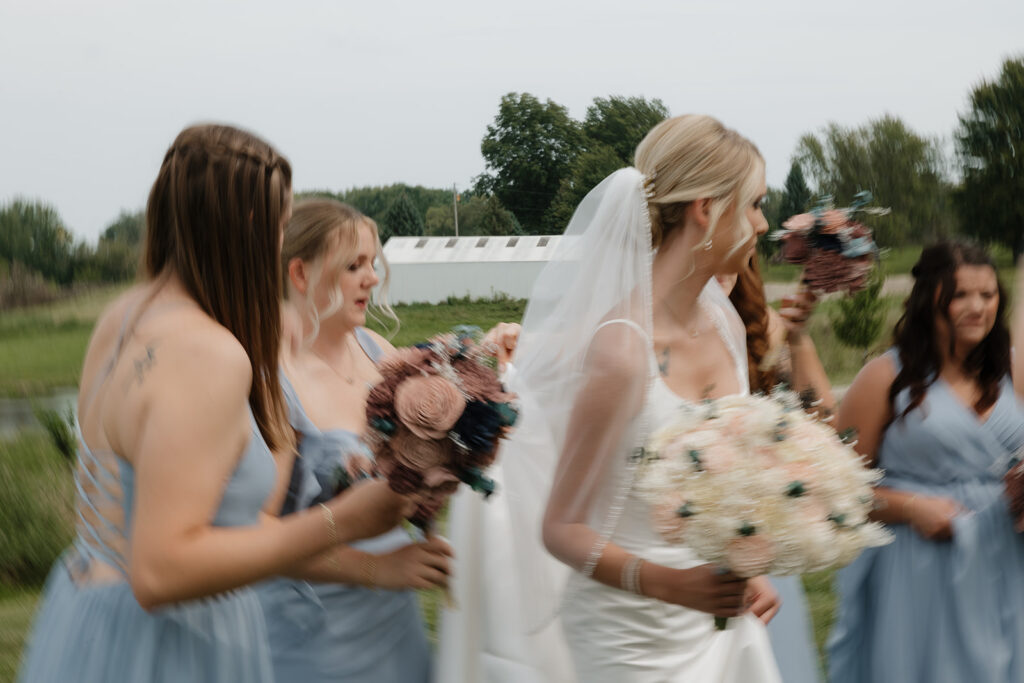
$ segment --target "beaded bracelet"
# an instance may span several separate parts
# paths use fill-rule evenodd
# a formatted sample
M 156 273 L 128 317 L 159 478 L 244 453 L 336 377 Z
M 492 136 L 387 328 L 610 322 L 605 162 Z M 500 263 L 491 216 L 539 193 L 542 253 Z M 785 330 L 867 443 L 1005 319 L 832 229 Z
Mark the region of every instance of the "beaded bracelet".
M 323 503 L 319 503 L 327 529 L 328 537 L 331 543 L 330 547 L 327 554 L 328 562 L 333 570 L 340 572 L 341 569 L 340 564 L 336 556 L 338 543 L 338 539 L 337 528 L 334 519 L 333 512 Z
M 620 581 L 620 585 L 623 590 L 643 596 L 644 595 L 641 584 L 640 573 L 645 560 L 636 556 L 631 556 L 623 565 Z

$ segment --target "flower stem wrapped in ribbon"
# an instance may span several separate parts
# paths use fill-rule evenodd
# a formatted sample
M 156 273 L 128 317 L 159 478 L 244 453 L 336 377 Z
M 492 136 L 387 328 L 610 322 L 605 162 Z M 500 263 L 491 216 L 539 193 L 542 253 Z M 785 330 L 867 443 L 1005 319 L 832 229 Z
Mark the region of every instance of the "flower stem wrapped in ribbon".
M 399 349 L 380 364 L 382 379 L 371 391 L 367 401 L 368 439 L 380 469 L 397 493 L 426 493 L 424 503 L 413 517 L 413 522 L 425 529 L 448 497 L 461 481 L 488 497 L 496 486 L 484 473 L 495 458 L 499 442 L 514 424 L 518 416 L 513 394 L 506 392 L 497 375 L 494 358 L 477 341 L 479 329 L 463 327 L 415 346 Z
M 871 269 L 877 259 L 878 251 L 869 228 L 852 218 L 856 213 L 887 214 L 889 209 L 867 208 L 873 196 L 867 191 L 856 194 L 850 207 L 837 209 L 832 206 L 830 197 L 825 196 L 811 212 L 792 216 L 782 224 L 782 229 L 771 234 L 770 238 L 782 242 L 782 256 L 787 262 L 804 265 L 804 281 L 811 290 L 826 293 L 840 291 L 855 293 L 866 286 Z
M 688 547 L 702 559 L 746 578 L 767 574 L 788 575 L 839 567 L 851 562 L 864 548 L 886 544 L 891 540 L 884 527 L 867 519 L 873 503 L 873 486 L 881 472 L 865 467 L 861 457 L 828 426 L 807 416 L 796 393 L 778 390 L 770 396 L 733 396 L 683 408 L 672 421 L 651 436 L 639 466 L 637 492 L 649 505 L 654 528 L 666 541 Z

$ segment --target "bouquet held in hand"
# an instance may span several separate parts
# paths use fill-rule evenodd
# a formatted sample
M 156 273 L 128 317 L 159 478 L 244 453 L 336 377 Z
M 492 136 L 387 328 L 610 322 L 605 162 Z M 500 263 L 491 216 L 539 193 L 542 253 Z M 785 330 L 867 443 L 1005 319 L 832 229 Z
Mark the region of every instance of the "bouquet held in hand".
M 744 577 L 799 574 L 843 566 L 853 560 L 864 548 L 886 544 L 891 539 L 883 526 L 867 519 L 873 503 L 873 486 L 881 472 L 866 468 L 860 456 L 828 426 L 809 417 L 802 409 L 797 394 L 777 390 L 770 396 L 733 396 L 685 407 L 670 424 L 653 434 L 645 449 L 638 476 L 638 492 L 650 505 L 654 528 L 666 540 L 686 546 L 704 560 Z
M 494 482 L 485 476 L 486 468 L 494 461 L 500 440 L 514 424 L 517 416 L 513 395 L 507 392 L 498 378 L 493 357 L 474 338 L 473 329 L 463 328 L 451 333 L 438 336 L 426 343 L 398 350 L 379 365 L 382 380 L 371 390 L 367 402 L 368 438 L 380 471 L 388 479 L 393 490 L 400 493 L 426 492 L 426 500 L 412 521 L 422 526 L 429 524 L 448 495 L 461 481 L 487 496 L 494 491 Z

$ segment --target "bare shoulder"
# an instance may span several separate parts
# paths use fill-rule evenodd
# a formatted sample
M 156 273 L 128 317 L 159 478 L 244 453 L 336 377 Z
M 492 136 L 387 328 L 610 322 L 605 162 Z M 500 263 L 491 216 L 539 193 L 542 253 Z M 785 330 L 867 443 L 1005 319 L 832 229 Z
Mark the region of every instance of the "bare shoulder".
M 384 337 L 378 333 L 367 327 L 362 327 L 363 332 L 379 346 L 383 354 L 386 355 L 393 353 L 395 349 L 394 345 Z
M 601 327 L 595 333 L 587 351 L 585 363 L 590 375 L 597 371 L 610 380 L 615 381 L 646 380 L 649 368 L 649 360 L 650 340 L 640 328 L 625 322 L 614 321 Z
M 867 394 L 871 395 L 882 394 L 886 395 L 897 375 L 896 366 L 889 354 L 885 354 L 868 362 L 858 373 L 850 387 L 848 397 L 851 391 L 854 395 Z

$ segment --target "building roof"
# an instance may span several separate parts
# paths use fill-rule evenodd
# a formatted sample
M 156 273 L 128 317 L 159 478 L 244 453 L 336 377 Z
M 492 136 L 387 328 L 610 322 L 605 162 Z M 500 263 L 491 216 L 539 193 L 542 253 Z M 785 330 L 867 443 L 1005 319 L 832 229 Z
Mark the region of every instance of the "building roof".
M 391 237 L 384 246 L 384 254 L 389 264 L 444 263 L 469 262 L 526 262 L 550 260 L 563 236 L 519 235 L 515 236 L 493 236 Z

